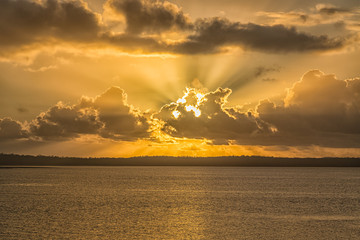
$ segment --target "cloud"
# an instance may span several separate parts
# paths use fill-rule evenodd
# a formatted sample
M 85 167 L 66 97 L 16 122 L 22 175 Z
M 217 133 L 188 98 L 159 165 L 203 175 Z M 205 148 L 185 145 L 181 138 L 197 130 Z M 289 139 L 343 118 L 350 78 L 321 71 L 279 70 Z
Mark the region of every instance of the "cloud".
M 17 110 L 17 112 L 21 113 L 25 113 L 29 111 L 27 108 L 21 107 L 19 107 L 15 110 Z
M 139 111 L 127 103 L 126 95 L 123 90 L 117 87 L 112 87 L 105 92 L 94 99 L 83 97 L 78 104 L 71 106 L 67 106 L 60 102 L 56 106 L 52 107 L 46 112 L 40 114 L 30 125 L 30 130 L 33 135 L 45 139 L 49 139 L 60 140 L 78 137 L 82 134 L 96 134 L 106 138 L 132 141 L 140 138 L 144 138 L 148 136 L 148 127 L 147 118 Z
M 188 88 L 183 97 L 177 101 L 163 106 L 159 112 L 153 118 L 160 120 L 162 131 L 174 137 L 181 138 L 207 139 L 212 141 L 216 144 L 227 144 L 229 140 L 238 139 L 242 137 L 260 133 L 269 130 L 265 124 L 259 119 L 253 116 L 250 112 L 242 113 L 235 108 L 226 106 L 228 97 L 231 93 L 230 89 L 219 88 L 213 92 L 201 93 L 193 88 Z
M 46 0 L 42 1 L 20 0 L 2 0 L 0 4 L 0 53 L 1 61 L 19 61 L 19 56 L 34 56 L 22 58 L 27 59 L 35 58 L 43 51 L 50 51 L 52 55 L 57 51 L 64 51 L 68 53 L 87 55 L 90 51 L 99 53 L 103 50 L 111 48 L 114 53 L 121 52 L 139 54 L 179 54 L 188 55 L 221 53 L 232 47 L 239 47 L 245 50 L 277 53 L 292 52 L 325 51 L 340 49 L 348 43 L 346 38 L 331 38 L 326 35 L 315 36 L 307 33 L 299 32 L 296 28 L 283 25 L 261 25 L 253 23 L 244 24 L 231 21 L 225 18 L 217 18 L 199 19 L 194 22 L 176 5 L 166 1 L 150 0 L 110 0 L 106 2 L 105 8 L 110 8 L 120 16 L 125 17 L 125 32 L 102 21 L 102 16 L 88 8 L 86 3 L 82 1 L 74 1 Z M 56 64 L 26 69 L 33 72 L 44 71 L 50 68 L 56 68 Z
M 25 138 L 28 136 L 27 131 L 26 131 L 21 123 L 10 118 L 4 118 L 0 119 L 0 141 L 8 140 L 12 139 L 16 139 Z
M 229 88 L 235 91 L 241 88 L 247 84 L 255 81 L 261 77 L 265 77 L 271 75 L 275 73 L 280 72 L 281 67 L 277 65 L 264 66 L 260 65 L 255 68 L 247 70 L 248 71 L 242 71 L 241 73 L 237 73 L 227 78 L 227 80 L 223 82 L 221 86 Z M 268 80 L 271 78 L 267 77 L 269 78 L 265 78 L 269 82 L 274 80 Z
M 224 144 L 270 146 L 309 146 L 316 145 L 326 147 L 360 147 L 360 129 L 359 125 L 360 119 L 360 78 L 344 80 L 339 80 L 333 75 L 327 75 L 318 70 L 311 70 L 303 75 L 300 81 L 296 82 L 289 90 L 281 105 L 277 105 L 269 100 L 262 100 L 254 110 L 244 112 L 241 107 L 227 107 L 227 100 L 232 90 L 220 88 L 212 92 L 205 93 L 189 87 L 183 97 L 174 102 L 164 105 L 158 113 L 153 116 L 157 120 L 162 132 L 172 137 L 178 138 L 199 139 L 211 140 L 213 144 Z
M 262 120 L 272 125 L 278 130 L 274 136 L 273 143 L 282 144 L 289 144 L 308 145 L 310 144 L 338 146 L 348 145 L 359 147 L 360 131 L 359 123 L 360 121 L 360 78 L 345 80 L 339 80 L 333 75 L 327 75 L 318 70 L 312 70 L 303 75 L 302 79 L 294 84 L 285 98 L 283 105 L 277 106 L 273 103 L 267 100 L 261 102 L 257 107 L 257 112 Z
M 299 32 L 293 27 L 286 27 L 283 25 L 274 25 L 270 26 L 253 24 L 254 23 L 243 24 L 236 22 L 232 22 L 224 18 L 213 18 L 200 20 L 196 23 L 196 33 L 187 37 L 187 40 L 182 43 L 175 46 L 175 52 L 186 54 L 212 53 L 221 51 L 221 47 L 232 46 L 238 46 L 248 50 L 252 50 L 270 52 L 295 52 L 318 51 L 323 51 L 342 48 L 345 43 L 345 39 L 338 38 L 334 39 L 324 35 L 316 36 Z
M 31 123 L 30 128 L 31 133 L 35 135 L 44 139 L 61 139 L 78 137 L 80 133 L 81 134 L 93 134 L 97 133 L 102 126 L 102 124 L 99 120 L 96 110 L 89 107 L 85 108 L 78 106 L 80 105 L 68 106 L 65 105 L 60 102 L 56 106 L 52 107 L 46 112 L 42 113 Z
M 75 41 L 88 42 L 95 38 L 100 30 L 100 16 L 89 10 L 83 2 L 79 1 L 68 1 L 46 0 L 42 2 L 38 1 L 20 0 L 2 0 L 0 3 L 0 46 L 5 47 L 14 46 L 48 40 L 59 39 Z
M 139 34 L 144 32 L 155 33 L 160 33 L 164 31 L 173 30 L 175 29 L 182 30 L 192 29 L 192 24 L 188 16 L 184 14 L 178 6 L 167 1 L 151 0 L 108 0 L 107 5 L 117 13 L 123 15 L 126 20 L 126 29 L 129 34 Z
M 332 15 L 344 13 L 348 13 L 353 12 L 350 9 L 340 8 L 330 4 L 317 4 L 315 8 L 318 13 L 328 15 Z
M 89 104 L 98 111 L 100 121 L 104 123 L 104 129 L 100 133 L 102 136 L 116 139 L 129 140 L 134 140 L 138 138 L 144 138 L 149 136 L 148 131 L 149 126 L 147 116 L 139 110 L 135 108 L 127 103 L 127 95 L 121 88 L 117 87 L 111 87 L 103 94 L 95 98 L 93 102 L 82 102 L 85 106 Z
M 308 27 L 328 24 L 332 24 L 336 27 L 339 27 L 340 24 L 348 30 L 353 31 L 358 31 L 356 24 L 358 23 L 357 19 L 359 18 L 360 14 L 360 8 L 345 8 L 337 7 L 333 5 L 329 4 L 317 4 L 316 6 L 310 9 L 304 10 L 300 10 L 285 12 L 257 12 L 260 21 L 264 23 L 273 25 L 278 24 L 297 26 L 304 26 Z
M 263 76 L 269 73 L 274 72 L 279 72 L 281 67 L 279 66 L 272 66 L 270 67 L 260 66 L 256 68 L 254 75 L 254 77 L 258 77 Z
M 229 106 L 228 99 L 232 91 L 228 88 L 219 88 L 214 91 L 203 89 L 187 88 L 183 96 L 176 101 L 165 105 L 157 112 L 143 112 L 127 103 L 127 94 L 120 87 L 112 87 L 100 95 L 94 98 L 83 97 L 77 104 L 69 105 L 58 103 L 29 123 L 21 123 L 9 118 L 0 119 L 0 140 L 6 140 L 27 138 L 33 141 L 66 140 L 92 135 L 100 139 L 110 139 L 116 141 L 123 141 L 150 140 L 162 143 L 167 142 L 180 142 L 184 140 L 202 141 L 204 144 L 227 145 L 288 146 L 314 146 L 345 148 L 360 148 L 360 78 L 339 80 L 332 74 L 326 74 L 318 70 L 311 70 L 304 74 L 300 81 L 296 82 L 288 91 L 281 104 L 276 104 L 268 100 L 261 100 L 254 109 L 246 110 L 239 106 Z

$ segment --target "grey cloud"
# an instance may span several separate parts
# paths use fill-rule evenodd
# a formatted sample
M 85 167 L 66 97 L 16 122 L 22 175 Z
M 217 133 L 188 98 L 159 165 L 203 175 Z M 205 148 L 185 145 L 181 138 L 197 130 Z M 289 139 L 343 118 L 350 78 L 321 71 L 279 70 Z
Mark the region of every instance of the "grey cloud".
M 256 68 L 255 71 L 254 75 L 255 77 L 259 77 L 267 74 L 273 72 L 279 72 L 280 70 L 280 66 L 272 66 L 270 67 L 260 66 Z
M 2 141 L 12 139 L 26 138 L 28 135 L 27 131 L 25 130 L 20 122 L 13 120 L 10 118 L 2 118 L 4 119 L 0 119 L 0 141 Z
M 104 123 L 104 129 L 100 132 L 102 136 L 125 140 L 134 140 L 138 138 L 144 138 L 149 136 L 148 131 L 149 126 L 147 117 L 144 114 L 127 103 L 127 96 L 124 91 L 120 88 L 116 87 L 112 87 L 103 94 L 99 96 L 94 100 L 92 104 L 94 108 L 98 110 L 99 116 L 100 121 Z
M 345 39 L 334 39 L 324 35 L 316 36 L 299 32 L 293 27 L 286 27 L 282 25 L 264 26 L 251 23 L 246 24 L 242 24 L 238 22 L 232 22 L 226 19 L 220 18 L 215 18 L 197 21 L 196 33 L 189 36 L 185 42 L 174 46 L 176 52 L 188 54 L 207 53 L 212 53 L 221 51 L 221 47 L 228 46 L 239 46 L 245 49 L 272 52 L 293 52 L 316 51 L 324 51 L 343 47 L 345 43 Z
M 67 1 L 47 0 L 42 3 L 40 2 L 25 0 L 0 0 L 0 46 L 9 46 L 22 44 L 26 44 L 53 37 L 69 40 L 84 41 L 89 41 L 96 37 L 100 29 L 100 25 L 98 16 L 87 8 L 79 1 Z
M 286 27 L 282 25 L 259 25 L 251 23 L 243 24 L 222 18 L 200 19 L 193 24 L 189 19 L 176 5 L 165 1 L 149 0 L 110 0 L 106 4 L 125 16 L 127 32 L 112 32 L 110 27 L 102 24 L 99 15 L 89 9 L 81 1 L 70 1 L 48 0 L 41 2 L 26 0 L 1 0 L 0 5 L 0 47 L 2 51 L 11 53 L 20 46 L 33 43 L 42 43 L 48 41 L 67 41 L 87 44 L 102 43 L 96 47 L 109 45 L 125 52 L 150 53 L 201 54 L 217 53 L 224 51 L 224 47 L 237 46 L 247 50 L 270 52 L 291 52 L 324 51 L 341 48 L 348 42 L 342 38 L 330 38 L 325 35 L 316 36 L 300 32 L 293 28 Z M 170 43 L 160 35 L 156 37 L 147 34 L 160 33 L 171 30 L 177 31 L 183 35 L 188 34 L 185 38 L 175 43 Z
M 181 10 L 177 5 L 171 3 L 166 1 L 152 0 L 111 0 L 106 3 L 116 12 L 125 16 L 127 27 L 127 32 L 133 34 L 139 34 L 143 32 L 158 33 L 174 29 L 178 29 L 182 30 L 191 29 L 192 25 L 190 20 Z
M 278 106 L 269 101 L 263 101 L 257 106 L 257 111 L 261 119 L 277 128 L 278 132 L 274 136 L 273 143 L 284 144 L 295 144 L 299 145 L 304 144 L 312 144 L 337 146 L 350 145 L 355 146 L 360 145 L 356 139 L 360 139 L 360 128 L 358 123 L 360 122 L 360 99 L 359 95 L 360 91 L 360 78 L 348 80 L 337 80 L 334 75 L 326 75 L 318 70 L 308 71 L 303 77 L 301 81 L 297 82 L 289 91 L 284 101 L 284 105 Z
M 317 9 L 318 12 L 322 14 L 331 15 L 333 15 L 339 13 L 347 13 L 351 12 L 351 10 L 343 8 L 333 7 L 329 7 L 323 6 L 325 7 L 321 7 Z
M 298 10 L 287 12 L 258 12 L 257 15 L 260 22 L 272 25 L 278 24 L 282 24 L 286 26 L 291 26 L 314 27 L 318 27 L 326 29 L 326 25 L 331 24 L 335 25 L 338 29 L 347 30 L 355 34 L 358 32 L 358 28 L 356 27 L 359 17 L 359 8 L 355 6 L 351 8 L 347 8 L 337 7 L 333 5 L 329 4 L 318 4 L 313 8 L 306 10 Z M 347 38 L 351 38 L 350 36 Z
M 305 14 L 299 14 L 299 18 L 304 22 L 306 22 L 308 20 L 309 16 Z
M 50 140 L 61 140 L 75 138 L 85 134 L 91 134 L 116 140 L 133 141 L 139 139 L 153 139 L 157 137 L 159 132 L 171 137 L 212 140 L 213 144 L 268 145 L 303 146 L 316 145 L 330 147 L 360 147 L 360 78 L 344 80 L 339 80 L 333 75 L 327 75 L 318 70 L 312 70 L 303 75 L 302 79 L 294 84 L 289 90 L 281 105 L 267 100 L 262 100 L 254 110 L 244 112 L 240 107 L 227 106 L 231 90 L 227 88 L 219 88 L 213 92 L 203 93 L 193 88 L 188 88 L 183 98 L 165 105 L 156 114 L 144 113 L 127 103 L 127 96 L 121 88 L 113 87 L 95 98 L 82 98 L 78 104 L 70 106 L 59 103 L 40 115 L 25 128 L 22 124 L 9 118 L 0 119 L 0 140 L 7 140 L 24 138 Z
M 70 138 L 79 136 L 79 134 L 94 134 L 98 132 L 102 125 L 98 118 L 97 113 L 94 109 L 88 108 L 82 108 L 77 105 L 71 106 L 67 106 L 60 103 L 55 106 L 50 108 L 47 112 L 40 114 L 32 123 L 30 129 L 32 134 L 41 137 L 45 139 L 53 139 Z
M 28 109 L 23 107 L 18 107 L 16 110 L 20 113 L 24 113 L 28 112 Z
M 41 114 L 31 123 L 30 130 L 33 136 L 41 137 L 43 139 L 50 139 L 59 140 L 78 137 L 82 134 L 96 134 L 106 138 L 131 141 L 140 138 L 148 136 L 148 127 L 147 118 L 138 110 L 127 104 L 126 95 L 123 90 L 117 87 L 113 87 L 94 99 L 88 98 L 83 98 L 80 103 L 72 106 L 67 106 L 60 103 Z
M 284 99 L 282 105 L 278 105 L 268 100 L 261 101 L 254 111 L 243 112 L 240 107 L 226 107 L 228 97 L 231 93 L 230 89 L 224 89 L 220 88 L 215 91 L 207 93 L 199 100 L 195 89 L 188 89 L 184 97 L 176 102 L 165 105 L 154 117 L 162 123 L 161 130 L 170 136 L 200 139 L 204 138 L 212 140 L 213 144 L 225 144 L 229 143 L 243 145 L 256 145 L 271 146 L 275 145 L 294 146 L 304 146 L 315 145 L 329 147 L 360 147 L 360 89 L 360 78 L 345 80 L 339 80 L 333 75 L 327 75 L 318 70 L 313 70 L 306 73 L 299 82 L 295 83 Z

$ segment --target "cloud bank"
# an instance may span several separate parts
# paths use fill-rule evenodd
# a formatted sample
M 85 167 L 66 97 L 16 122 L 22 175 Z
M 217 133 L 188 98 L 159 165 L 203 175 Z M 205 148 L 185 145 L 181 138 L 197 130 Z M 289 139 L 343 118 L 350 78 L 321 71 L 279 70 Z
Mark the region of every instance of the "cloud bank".
M 0 119 L 0 137 L 2 141 L 14 139 L 31 139 L 36 141 L 61 140 L 78 138 L 84 135 L 91 135 L 118 141 L 128 141 L 145 140 L 161 142 L 165 135 L 167 140 L 176 141 L 183 139 L 191 139 L 204 140 L 211 144 L 222 145 L 226 144 L 237 145 L 255 145 L 270 146 L 274 145 L 291 146 L 309 146 L 314 145 L 328 147 L 356 148 L 360 147 L 360 78 L 339 80 L 332 74 L 328 75 L 318 70 L 311 70 L 304 74 L 300 81 L 296 82 L 288 91 L 282 103 L 277 105 L 269 100 L 261 100 L 255 109 L 244 112 L 240 106 L 231 106 L 228 99 L 232 89 L 226 88 L 219 88 L 213 91 L 206 92 L 193 88 L 188 88 L 182 97 L 176 101 L 164 105 L 158 111 L 144 112 L 127 103 L 127 97 L 124 91 L 118 87 L 112 87 L 102 94 L 94 98 L 83 97 L 77 104 L 69 106 L 60 102 L 29 123 L 21 123 L 9 118 Z
M 245 49 L 269 52 L 294 52 L 317 51 L 322 51 L 341 48 L 344 45 L 345 39 L 331 39 L 325 35 L 317 36 L 299 32 L 293 27 L 286 27 L 283 25 L 264 26 L 251 23 L 246 24 L 242 24 L 238 22 L 232 22 L 227 19 L 221 18 L 215 18 L 211 19 L 199 20 L 196 25 L 196 33 L 189 36 L 185 42 L 176 46 L 176 51 L 189 54 L 194 53 L 218 52 L 220 48 L 226 46 L 238 46 Z
M 153 0 L 108 0 L 103 7 L 115 13 L 115 18 L 125 22 L 125 29 L 122 31 L 103 21 L 102 15 L 91 10 L 85 2 L 72 0 L 67 1 L 53 0 L 36 1 L 28 0 L 1 0 L 0 5 L 0 56 L 6 57 L 13 52 L 23 51 L 25 47 L 32 49 L 40 48 L 45 44 L 56 46 L 66 43 L 71 45 L 75 44 L 95 50 L 99 50 L 110 47 L 121 52 L 146 54 L 153 53 L 180 54 L 186 55 L 201 54 L 210 54 L 222 52 L 229 48 L 238 47 L 245 50 L 277 53 L 292 52 L 327 51 L 341 49 L 349 43 L 346 35 L 333 38 L 326 35 L 314 35 L 299 31 L 294 27 L 290 27 L 283 23 L 263 25 L 254 23 L 242 23 L 223 18 L 211 18 L 191 20 L 189 16 L 182 11 L 181 7 L 167 1 Z M 325 7 L 318 10 L 324 14 L 344 14 L 345 10 Z M 167 33 L 175 33 L 177 38 L 170 37 Z

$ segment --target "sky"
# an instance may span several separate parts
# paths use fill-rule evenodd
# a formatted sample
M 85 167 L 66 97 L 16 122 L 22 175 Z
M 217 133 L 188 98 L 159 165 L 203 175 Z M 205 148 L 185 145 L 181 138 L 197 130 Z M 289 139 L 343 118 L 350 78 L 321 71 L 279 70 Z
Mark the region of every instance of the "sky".
M 151 155 L 196 156 L 255 155 L 289 157 L 360 157 L 360 4 L 358 0 L 337 0 L 319 1 L 301 0 L 256 1 L 234 0 L 177 0 L 171 1 L 145 0 L 0 0 L 0 152 L 21 154 L 96 157 L 125 157 Z

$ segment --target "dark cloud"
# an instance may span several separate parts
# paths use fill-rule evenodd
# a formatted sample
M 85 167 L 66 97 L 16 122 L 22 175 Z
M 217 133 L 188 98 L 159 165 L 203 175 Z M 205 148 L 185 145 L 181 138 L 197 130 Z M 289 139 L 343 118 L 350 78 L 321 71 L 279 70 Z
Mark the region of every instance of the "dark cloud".
M 25 130 L 20 122 L 13 120 L 10 118 L 2 118 L 4 119 L 0 119 L 0 141 L 2 141 L 11 139 L 15 139 L 24 138 L 28 136 L 28 134 L 26 130 Z
M 139 138 L 143 138 L 148 136 L 148 127 L 147 118 L 139 111 L 130 105 L 127 104 L 126 95 L 123 90 L 117 87 L 113 87 L 94 99 L 88 98 L 83 98 L 80 103 L 72 106 L 67 106 L 60 103 L 41 114 L 31 123 L 30 130 L 33 135 L 46 139 L 62 139 L 78 137 L 82 134 L 97 134 L 103 137 L 121 140 L 135 140 Z
M 147 117 L 140 111 L 127 103 L 127 96 L 124 91 L 120 88 L 116 87 L 112 87 L 103 94 L 99 96 L 95 99 L 91 105 L 98 111 L 100 121 L 104 123 L 104 129 L 99 133 L 103 136 L 117 139 L 128 140 L 134 140 L 138 138 L 143 138 L 148 137 L 148 130 L 149 126 Z
M 175 51 L 181 53 L 188 54 L 207 53 L 220 52 L 222 47 L 229 46 L 239 46 L 245 49 L 272 52 L 293 52 L 316 51 L 323 51 L 340 48 L 344 46 L 344 39 L 332 39 L 325 35 L 316 36 L 299 32 L 293 27 L 286 27 L 282 25 L 264 26 L 251 23 L 246 24 L 242 24 L 238 22 L 232 22 L 226 19 L 220 18 L 213 18 L 211 19 L 199 20 L 196 25 L 196 33 L 188 37 L 186 41 L 175 46 Z
M 308 20 L 309 16 L 305 14 L 299 14 L 299 18 L 304 22 L 306 22 Z
M 270 67 L 260 66 L 256 68 L 255 71 L 254 75 L 255 77 L 259 77 L 267 74 L 273 72 L 279 72 L 280 70 L 280 66 L 272 66 Z
M 31 133 L 37 136 L 41 137 L 45 139 L 57 139 L 78 137 L 80 133 L 81 134 L 93 134 L 97 133 L 103 124 L 99 121 L 97 112 L 93 109 L 89 107 L 87 108 L 82 108 L 78 105 L 70 106 L 62 105 L 64 104 L 60 103 L 55 106 L 50 108 L 47 112 L 40 114 L 32 123 L 30 129 Z
M 325 35 L 316 36 L 300 32 L 294 28 L 281 25 L 259 25 L 251 23 L 243 24 L 222 18 L 199 19 L 194 23 L 175 5 L 166 1 L 148 0 L 110 0 L 105 4 L 126 18 L 126 32 L 115 32 L 108 26 L 101 23 L 100 16 L 91 10 L 81 1 L 70 1 L 48 0 L 42 2 L 26 0 L 1 0 L 0 5 L 0 47 L 2 51 L 14 51 L 14 47 L 20 51 L 19 46 L 35 43 L 66 41 L 88 44 L 94 47 L 112 46 L 124 52 L 147 53 L 203 54 L 223 52 L 226 47 L 236 46 L 248 50 L 271 52 L 291 52 L 324 51 L 342 48 L 346 43 L 346 39 L 330 38 Z M 188 35 L 178 41 L 170 42 L 162 35 L 154 36 L 153 33 L 161 33 L 165 31 L 176 31 L 181 36 Z
M 351 10 L 343 8 L 334 7 L 328 6 L 329 7 L 324 6 L 323 7 L 319 7 L 317 10 L 319 13 L 329 15 L 333 15 L 339 13 L 347 13 L 351 12 Z
M 28 112 L 28 109 L 23 107 L 18 107 L 16 110 L 20 113 L 24 113 Z
M 78 1 L 68 1 L 46 0 L 42 3 L 28 0 L 0 0 L 0 46 L 8 46 L 31 43 L 46 39 L 55 38 L 80 41 L 89 41 L 96 37 L 100 29 L 99 18 L 95 13 L 87 9 L 85 5 Z
M 192 25 L 188 16 L 185 15 L 177 5 L 171 3 L 166 1 L 152 0 L 111 0 L 106 3 L 111 7 L 114 11 L 125 16 L 127 28 L 127 32 L 133 34 L 139 34 L 143 32 L 158 33 L 165 31 L 177 29 L 184 30 L 190 29 Z

